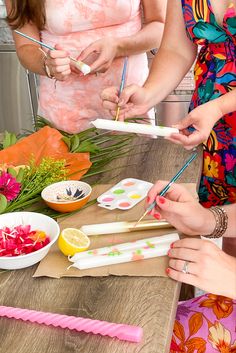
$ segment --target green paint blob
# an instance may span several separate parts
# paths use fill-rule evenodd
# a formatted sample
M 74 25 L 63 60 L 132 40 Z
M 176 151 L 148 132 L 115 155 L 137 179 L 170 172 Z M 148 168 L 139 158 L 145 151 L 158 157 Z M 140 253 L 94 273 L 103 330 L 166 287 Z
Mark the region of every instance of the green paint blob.
M 118 189 L 112 192 L 115 193 L 113 194 L 119 195 L 124 193 L 126 191 L 122 189 Z

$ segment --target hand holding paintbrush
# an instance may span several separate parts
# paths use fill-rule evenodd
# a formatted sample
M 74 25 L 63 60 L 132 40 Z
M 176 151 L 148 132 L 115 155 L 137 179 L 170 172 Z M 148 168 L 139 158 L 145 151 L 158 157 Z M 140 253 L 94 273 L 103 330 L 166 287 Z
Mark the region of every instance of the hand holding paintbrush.
M 179 178 L 184 171 L 197 156 L 197 154 L 195 151 L 192 155 L 186 162 L 183 166 L 170 181 L 163 189 L 160 193 L 159 196 L 164 196 L 169 189 L 172 184 Z M 150 212 L 154 209 L 156 205 L 156 201 L 153 201 L 148 207 L 147 209 L 135 224 L 134 227 L 136 227 L 143 218 Z
M 81 71 L 85 76 L 87 74 L 91 72 L 90 66 L 70 56 L 69 55 L 69 59 L 74 63 L 75 67 Z M 14 31 L 14 32 L 19 35 L 33 42 L 38 44 L 42 47 L 46 48 L 52 51 L 53 51 L 56 49 L 51 46 L 40 41 L 35 39 L 35 38 L 29 36 L 17 30 Z

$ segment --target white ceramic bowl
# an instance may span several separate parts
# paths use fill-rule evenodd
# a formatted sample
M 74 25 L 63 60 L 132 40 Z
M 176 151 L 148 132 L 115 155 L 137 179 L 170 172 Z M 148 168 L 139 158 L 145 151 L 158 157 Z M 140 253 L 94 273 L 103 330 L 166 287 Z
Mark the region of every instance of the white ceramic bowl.
M 28 267 L 35 264 L 44 258 L 47 254 L 50 248 L 56 241 L 60 233 L 60 228 L 56 221 L 49 217 L 45 215 L 39 213 L 31 212 L 13 212 L 0 215 L 0 228 L 7 226 L 11 228 L 20 225 L 31 225 L 31 230 L 41 230 L 45 232 L 50 238 L 50 242 L 44 247 L 36 251 L 29 254 L 17 256 L 7 257 L 0 257 L 0 269 L 5 269 L 9 270 L 20 269 Z

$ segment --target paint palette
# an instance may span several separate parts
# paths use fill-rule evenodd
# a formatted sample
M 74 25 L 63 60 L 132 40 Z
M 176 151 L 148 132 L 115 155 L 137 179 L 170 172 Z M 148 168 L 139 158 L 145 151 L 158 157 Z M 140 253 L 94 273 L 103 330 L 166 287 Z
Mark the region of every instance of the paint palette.
M 135 206 L 139 202 L 143 200 L 147 195 L 148 192 L 153 185 L 152 183 L 137 179 L 133 178 L 124 179 L 107 191 L 101 195 L 97 198 L 98 206 L 111 210 L 118 209 L 123 210 L 127 210 Z

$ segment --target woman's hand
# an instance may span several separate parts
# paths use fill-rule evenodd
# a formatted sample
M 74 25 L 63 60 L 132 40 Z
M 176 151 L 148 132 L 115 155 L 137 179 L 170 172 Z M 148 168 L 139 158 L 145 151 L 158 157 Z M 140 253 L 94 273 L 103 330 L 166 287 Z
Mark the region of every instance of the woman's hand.
M 103 107 L 110 111 L 111 116 L 115 116 L 117 107 L 118 105 L 120 108 L 119 120 L 123 121 L 124 119 L 143 115 L 143 114 L 147 113 L 152 106 L 150 92 L 146 88 L 135 85 L 130 85 L 124 89 L 119 98 L 119 88 L 114 87 L 110 87 L 103 90 L 101 97 L 103 101 Z
M 167 272 L 168 276 L 175 280 L 192 285 L 214 294 L 221 295 L 235 299 L 236 299 L 236 259 L 228 255 L 221 250 L 213 243 L 209 241 L 200 239 L 184 238 L 173 243 L 168 255 L 170 259 L 169 262 L 169 267 L 166 272 Z M 187 273 L 183 272 L 184 267 Z M 187 262 L 187 270 L 185 265 Z
M 199 106 L 191 111 L 179 124 L 173 125 L 180 130 L 180 134 L 173 134 L 166 139 L 178 144 L 182 144 L 185 148 L 189 150 L 202 143 L 207 140 L 214 125 L 223 115 L 223 114 L 217 103 L 217 100 L 214 100 Z M 195 130 L 192 132 L 188 131 L 188 127 L 193 127 Z
M 150 190 L 147 199 L 147 208 L 155 199 L 156 203 L 156 207 L 149 213 L 158 220 L 164 218 L 179 231 L 188 235 L 204 235 L 211 234 L 215 227 L 215 218 L 211 211 L 201 206 L 197 200 L 182 186 L 178 184 L 173 184 L 167 192 L 165 196 L 158 196 L 161 191 L 168 183 L 167 181 L 157 181 L 154 186 Z
M 118 38 L 110 37 L 105 37 L 98 40 L 89 45 L 88 47 L 83 50 L 77 59 L 86 63 L 89 63 L 91 69 L 91 73 L 96 73 L 94 72 L 102 73 L 106 72 L 110 67 L 113 61 L 116 57 L 118 52 L 118 48 L 119 42 Z
M 54 50 L 52 50 L 48 51 L 47 58 L 46 56 L 45 62 L 48 67 L 50 71 L 51 76 L 53 76 L 56 80 L 60 81 L 64 81 L 70 76 L 71 72 L 69 54 L 65 51 L 58 45 L 56 45 Z

